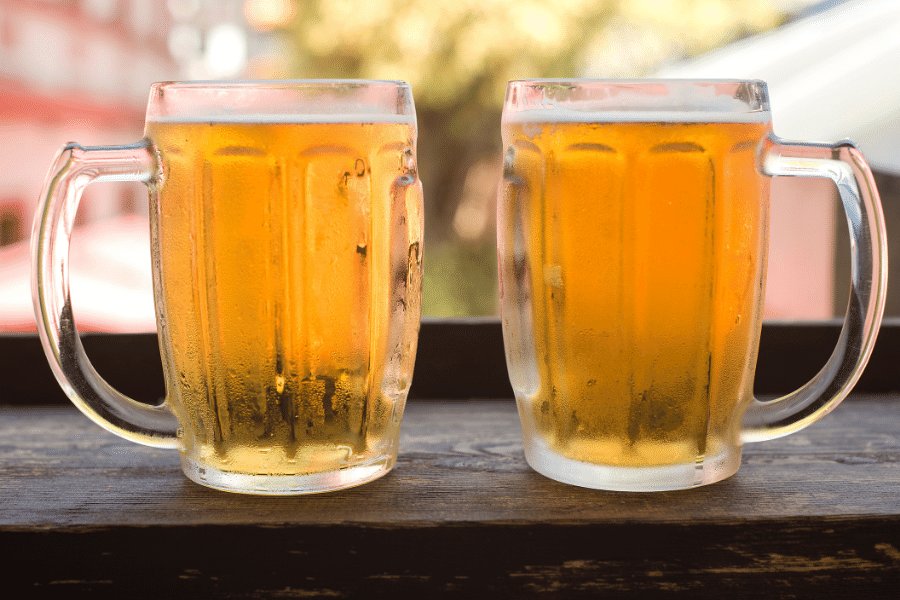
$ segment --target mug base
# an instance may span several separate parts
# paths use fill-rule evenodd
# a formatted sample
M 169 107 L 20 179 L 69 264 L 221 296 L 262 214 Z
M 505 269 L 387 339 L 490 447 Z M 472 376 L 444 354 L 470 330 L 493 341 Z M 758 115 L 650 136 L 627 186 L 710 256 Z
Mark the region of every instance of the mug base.
M 334 471 L 319 473 L 291 475 L 244 474 L 225 471 L 200 463 L 182 454 L 181 459 L 183 471 L 188 478 L 198 484 L 215 489 L 230 492 L 257 495 L 279 495 L 283 496 L 322 493 L 354 487 L 375 480 L 390 472 L 396 462 L 396 457 L 384 456 L 370 462 Z
M 729 448 L 717 455 L 699 458 L 695 463 L 662 466 L 628 467 L 594 464 L 567 458 L 554 451 L 540 440 L 525 444 L 525 454 L 528 464 L 538 473 L 560 482 L 586 488 L 615 491 L 645 492 L 687 489 L 724 480 L 734 474 L 739 469 L 741 458 L 741 447 Z

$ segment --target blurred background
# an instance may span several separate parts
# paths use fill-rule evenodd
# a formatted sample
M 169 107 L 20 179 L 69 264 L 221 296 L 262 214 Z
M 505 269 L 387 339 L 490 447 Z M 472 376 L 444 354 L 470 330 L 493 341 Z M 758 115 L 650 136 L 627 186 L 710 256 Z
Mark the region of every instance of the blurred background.
M 0 0 L 0 331 L 33 331 L 28 240 L 41 186 L 55 153 L 67 140 L 93 146 L 126 143 L 140 139 L 149 85 L 154 81 L 180 79 L 363 78 L 407 80 L 413 85 L 419 125 L 419 168 L 426 194 L 426 265 L 424 313 L 433 317 L 496 315 L 495 189 L 500 175 L 500 112 L 507 80 L 538 77 L 696 77 L 761 78 L 769 82 L 775 132 L 789 138 L 819 140 L 854 139 L 872 162 L 891 228 L 900 221 L 900 3 L 895 0 L 557 0 L 553 2 L 534 0 Z M 79 211 L 70 260 L 73 311 L 82 331 L 154 331 L 146 189 L 140 184 L 101 184 L 88 187 Z M 843 314 L 848 293 L 849 251 L 847 227 L 829 183 L 780 179 L 773 183 L 771 248 L 766 313 L 768 319 L 819 320 Z M 890 292 L 888 314 L 900 314 L 900 295 Z

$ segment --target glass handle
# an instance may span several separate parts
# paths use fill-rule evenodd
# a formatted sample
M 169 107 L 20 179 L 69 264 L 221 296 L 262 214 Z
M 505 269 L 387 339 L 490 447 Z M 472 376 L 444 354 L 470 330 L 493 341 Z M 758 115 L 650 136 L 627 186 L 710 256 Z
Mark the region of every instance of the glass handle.
M 149 181 L 157 166 L 146 140 L 133 145 L 109 147 L 82 147 L 71 142 L 60 151 L 45 183 L 35 220 L 32 238 L 32 290 L 39 335 L 54 374 L 67 395 L 82 412 L 104 428 L 129 440 L 156 447 L 175 448 L 179 446 L 177 419 L 165 403 L 155 406 L 143 404 L 121 394 L 104 381 L 92 366 L 83 348 L 73 319 L 69 288 L 68 257 L 73 224 L 83 190 L 90 183 L 97 181 Z
M 851 245 L 851 284 L 849 304 L 841 333 L 836 347 L 823 369 L 802 388 L 786 396 L 765 403 L 755 399 L 744 416 L 741 442 L 753 442 L 776 438 L 792 433 L 814 422 L 834 409 L 849 393 L 859 378 L 872 352 L 884 310 L 887 279 L 887 247 L 885 225 L 879 197 L 871 172 L 861 153 L 850 141 L 828 144 L 787 142 L 770 133 L 760 149 L 761 172 L 768 176 L 826 177 L 832 179 L 837 186 L 849 226 Z

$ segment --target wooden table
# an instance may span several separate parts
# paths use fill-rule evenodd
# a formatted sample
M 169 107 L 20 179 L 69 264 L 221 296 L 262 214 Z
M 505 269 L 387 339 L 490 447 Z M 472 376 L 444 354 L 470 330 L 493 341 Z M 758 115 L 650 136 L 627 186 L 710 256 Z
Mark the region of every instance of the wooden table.
M 718 484 L 680 492 L 637 494 L 594 491 L 560 484 L 529 470 L 523 458 L 520 427 L 513 400 L 412 400 L 404 417 L 399 462 L 392 474 L 351 490 L 305 497 L 271 498 L 235 495 L 200 487 L 181 475 L 177 453 L 134 445 L 103 431 L 69 405 L 0 403 L 0 544 L 9 558 L 2 560 L 5 598 L 19 598 L 36 591 L 50 597 L 184 597 L 205 598 L 360 597 L 469 598 L 647 597 L 900 598 L 900 393 L 856 393 L 823 420 L 790 437 L 746 446 L 739 474 Z

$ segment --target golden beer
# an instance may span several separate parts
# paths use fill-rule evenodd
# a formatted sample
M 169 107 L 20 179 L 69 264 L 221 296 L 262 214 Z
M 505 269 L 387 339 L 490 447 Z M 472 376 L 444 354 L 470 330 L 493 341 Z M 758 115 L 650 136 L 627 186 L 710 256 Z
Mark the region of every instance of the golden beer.
M 207 468 L 231 475 L 273 476 L 327 473 L 379 461 L 396 460 L 396 436 L 411 375 L 420 307 L 420 187 L 414 171 L 415 124 L 409 116 L 378 115 L 373 123 L 361 115 L 221 118 L 149 119 L 146 133 L 158 153 L 162 174 L 155 193 L 153 251 L 158 318 L 170 403 L 182 425 L 183 455 L 200 479 Z
M 738 469 L 740 414 L 750 400 L 761 322 L 767 231 L 768 181 L 756 171 L 755 153 L 768 128 L 768 114 L 680 114 L 671 122 L 625 114 L 604 122 L 560 116 L 548 110 L 521 111 L 504 117 L 505 167 L 500 193 L 499 241 L 503 316 L 511 378 L 519 404 L 529 460 L 542 452 L 569 461 L 625 469 L 698 464 L 715 456 Z

